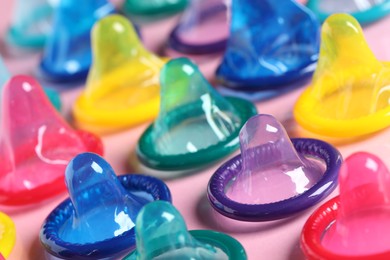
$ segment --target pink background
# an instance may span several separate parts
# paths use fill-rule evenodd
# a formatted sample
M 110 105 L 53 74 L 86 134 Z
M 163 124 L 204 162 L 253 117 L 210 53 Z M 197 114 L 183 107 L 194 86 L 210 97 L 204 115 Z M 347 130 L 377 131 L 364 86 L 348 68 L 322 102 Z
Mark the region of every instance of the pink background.
M 222 217 L 211 209 L 206 197 L 206 189 L 208 180 L 220 163 L 194 175 L 173 180 L 166 181 L 172 193 L 173 203 L 184 216 L 189 229 L 213 229 L 227 233 L 239 240 L 246 249 L 249 259 L 304 259 L 299 247 L 299 238 L 302 226 L 307 218 L 315 209 L 318 205 L 311 208 L 293 217 L 284 220 L 262 223 L 247 223 L 235 221 Z M 14 209 L 0 207 L 0 210 L 9 214 L 16 224 L 17 234 L 16 244 L 9 258 L 13 260 L 28 259 L 43 259 L 43 250 L 38 238 L 39 230 L 44 219 L 53 208 L 68 195 L 65 194 L 56 198 L 28 208 Z M 148 124 L 145 124 L 121 133 L 103 137 L 105 148 L 105 157 L 119 175 L 130 171 L 126 168 L 128 158 L 134 150 L 137 140 Z M 303 89 L 301 88 L 275 99 L 257 104 L 258 112 L 272 114 L 283 123 L 291 137 L 303 136 L 308 137 L 314 136 L 299 128 L 292 117 L 292 109 L 295 101 Z M 385 130 L 376 134 L 350 144 L 336 143 L 344 157 L 356 151 L 367 151 L 375 153 L 386 161 L 390 154 L 389 142 L 390 138 L 390 130 Z M 363 29 L 370 46 L 380 60 L 390 60 L 390 38 L 388 31 L 390 24 L 390 17 Z M 142 27 L 142 35 L 146 45 L 152 51 L 160 50 L 163 45 L 170 30 L 178 18 L 174 17 L 167 20 Z M 17 57 L 8 55 L 4 57 L 4 48 L 1 48 L 2 55 L 12 74 L 32 74 L 38 63 L 39 54 L 21 54 Z M 13 1 L 1 1 L 0 10 L 0 32 L 3 36 L 10 19 Z M 61 95 L 64 106 L 63 114 L 70 119 L 70 106 L 80 91 L 81 87 L 67 90 L 62 90 Z M 201 69 L 211 81 L 218 62 L 218 59 L 209 59 L 200 65 Z M 336 190 L 328 199 L 336 195 Z

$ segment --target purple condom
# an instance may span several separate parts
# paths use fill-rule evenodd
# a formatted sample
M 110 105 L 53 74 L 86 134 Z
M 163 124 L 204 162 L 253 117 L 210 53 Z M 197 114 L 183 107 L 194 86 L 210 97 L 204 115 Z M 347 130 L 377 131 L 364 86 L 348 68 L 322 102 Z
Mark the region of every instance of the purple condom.
M 338 151 L 330 145 L 322 141 L 313 139 L 290 139 L 282 125 L 273 117 L 269 115 L 256 115 L 247 121 L 240 133 L 241 154 L 228 161 L 217 170 L 211 178 L 208 187 L 208 196 L 213 208 L 225 216 L 235 219 L 247 221 L 265 221 L 283 218 L 314 205 L 332 192 L 337 185 L 338 170 L 341 164 L 342 158 Z

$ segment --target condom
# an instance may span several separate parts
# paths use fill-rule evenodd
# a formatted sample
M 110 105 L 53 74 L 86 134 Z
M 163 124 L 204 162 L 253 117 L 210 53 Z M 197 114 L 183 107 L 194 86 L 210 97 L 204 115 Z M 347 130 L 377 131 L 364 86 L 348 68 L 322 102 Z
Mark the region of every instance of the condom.
M 117 177 L 112 168 L 103 158 L 96 154 L 90 153 L 82 153 L 73 158 L 66 168 L 66 183 L 70 197 L 64 201 L 53 210 L 46 219 L 41 229 L 40 239 L 49 254 L 57 257 L 71 259 L 116 259 L 132 251 L 135 246 L 135 235 L 134 231 L 136 218 L 139 212 L 144 205 L 155 200 L 162 200 L 171 201 L 171 196 L 168 187 L 161 181 L 152 177 L 135 174 L 129 174 Z
M 383 18 L 389 14 L 390 10 L 390 1 L 386 0 L 373 0 L 363 1 L 355 0 L 347 1 L 341 5 L 339 3 L 337 0 L 308 0 L 307 7 L 311 9 L 317 16 L 322 22 L 329 16 L 336 13 L 346 13 L 350 14 L 358 20 L 362 24 L 366 24 L 371 23 Z
M 215 260 L 232 259 L 243 260 L 247 259 L 245 251 L 241 244 L 233 238 L 225 234 L 210 230 L 198 230 L 188 231 L 184 220 L 177 209 L 171 204 L 164 201 L 157 201 L 148 204 L 142 209 L 137 218 L 136 223 L 136 250 L 123 260 L 164 259 L 200 259 Z
M 222 0 L 193 0 L 190 5 L 182 15 L 180 20 L 170 34 L 168 42 L 168 48 L 180 53 L 185 54 L 199 55 L 220 53 L 225 50 L 227 40 L 229 32 L 228 28 L 227 7 L 226 3 Z
M 252 103 L 238 98 L 220 96 L 211 86 L 203 76 L 196 65 L 186 58 L 180 58 L 169 61 L 163 68 L 160 77 L 161 89 L 161 101 L 159 114 L 155 122 L 148 127 L 139 140 L 137 148 L 137 154 L 140 161 L 147 167 L 163 171 L 180 170 L 189 170 L 201 167 L 219 159 L 233 152 L 238 146 L 238 134 L 239 130 L 246 120 L 256 113 L 256 108 Z
M 100 134 L 110 133 L 132 127 L 155 118 L 158 112 L 159 100 L 159 78 L 160 70 L 166 61 L 159 58 L 144 48 L 133 26 L 125 17 L 118 15 L 111 15 L 97 22 L 92 31 L 92 42 L 94 61 L 88 77 L 86 88 L 75 102 L 73 109 L 73 114 L 78 127 Z
M 311 84 L 299 97 L 294 108 L 294 116 L 297 122 L 305 129 L 320 135 L 334 137 L 357 137 L 373 133 L 387 127 L 390 123 L 388 99 L 390 95 L 387 86 L 390 82 L 390 67 L 389 63 L 378 61 L 368 46 L 364 38 L 362 30 L 358 22 L 352 16 L 345 14 L 336 14 L 329 17 L 322 26 L 322 39 L 319 62 Z
M 54 107 L 59 111 L 61 110 L 62 103 L 61 102 L 60 96 L 56 90 L 48 88 L 44 88 L 45 93 Z M 2 88 L 7 81 L 12 77 L 0 56 L 0 88 Z
M 340 171 L 340 195 L 327 202 L 318 208 L 306 222 L 302 231 L 301 240 L 301 246 L 305 255 L 310 259 L 386 259 L 390 257 L 390 246 L 384 241 L 388 241 L 390 226 L 389 216 L 390 214 L 388 197 L 390 193 L 390 172 L 384 163 L 376 156 L 372 154 L 364 152 L 358 152 L 349 156 L 345 161 Z
M 95 22 L 108 15 L 114 12 L 114 7 L 108 0 L 83 0 L 82 6 L 78 0 L 61 0 L 55 9 L 54 16 L 54 20 L 52 32 L 48 39 L 44 49 L 44 53 L 39 66 L 38 75 L 50 81 L 58 82 L 62 83 L 67 82 L 80 82 L 86 79 L 92 60 L 90 32 Z
M 12 46 L 16 47 L 32 49 L 38 49 L 43 47 L 50 33 L 52 20 L 53 8 L 49 0 L 19 0 L 13 2 L 14 6 L 11 24 L 5 36 L 5 41 Z
M 91 151 L 102 154 L 103 150 L 101 140 L 88 132 L 76 131 L 72 129 L 58 113 L 48 100 L 39 84 L 30 76 L 15 76 L 5 84 L 2 95 L 1 123 L 2 127 L 0 138 L 0 205 L 17 206 L 40 202 L 65 191 L 64 179 L 64 170 L 70 159 L 80 152 Z
M 319 24 L 314 15 L 305 8 L 293 0 L 274 1 L 270 0 L 232 0 L 232 13 L 230 27 L 230 35 L 228 39 L 226 50 L 221 63 L 216 72 L 217 79 L 221 85 L 228 88 L 263 91 L 271 89 L 275 90 L 287 84 L 307 78 L 313 73 L 318 56 L 319 44 Z
M 16 238 L 16 232 L 15 225 L 10 217 L 5 214 L 1 212 L 0 213 L 0 246 L 1 244 L 0 251 L 0 260 L 3 256 L 3 260 L 4 259 L 9 256 L 14 246 Z
M 334 147 L 320 140 L 300 138 L 290 140 L 283 126 L 273 117 L 269 115 L 260 114 L 249 119 L 240 131 L 241 154 L 224 163 L 212 176 L 208 185 L 208 198 L 213 208 L 218 212 L 230 218 L 246 221 L 268 221 L 288 217 L 316 204 L 327 196 L 336 188 L 338 172 L 342 159 L 340 154 Z

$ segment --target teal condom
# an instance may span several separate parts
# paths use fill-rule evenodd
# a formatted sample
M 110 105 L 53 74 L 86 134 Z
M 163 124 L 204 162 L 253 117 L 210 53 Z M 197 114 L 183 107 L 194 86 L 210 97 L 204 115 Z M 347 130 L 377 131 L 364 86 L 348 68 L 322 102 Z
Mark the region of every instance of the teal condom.
M 159 170 L 188 170 L 201 167 L 227 155 L 239 147 L 238 134 L 244 123 L 253 115 L 257 113 L 254 105 L 248 101 L 242 99 L 230 97 L 224 97 L 215 91 L 196 66 L 188 58 L 180 58 L 169 61 L 162 69 L 160 75 L 161 94 L 160 109 L 158 117 L 143 134 L 138 142 L 137 153 L 139 159 L 145 166 Z
M 188 231 L 183 218 L 178 211 L 172 204 L 162 201 L 156 201 L 146 205 L 140 212 L 136 220 L 136 250 L 123 259 L 126 260 L 145 260 L 149 259 L 170 260 L 188 259 L 207 260 L 223 260 L 227 259 L 236 260 L 243 260 L 247 259 L 245 251 L 241 244 L 233 238 L 225 234 L 209 230 L 198 230 Z
M 185 9 L 189 1 L 190 0 L 141 0 L 143 1 L 137 0 L 125 0 L 123 3 L 122 10 L 126 15 L 131 17 L 136 20 L 141 21 L 151 21 L 170 16 L 175 14 Z
M 55 90 L 47 88 L 44 88 L 45 93 L 54 107 L 59 111 L 61 110 L 61 105 L 62 107 L 61 100 L 59 94 Z M 1 57 L 0 58 L 0 91 L 4 85 L 11 77 L 11 76 Z M 1 96 L 1 92 L 0 94 Z
M 11 20 L 11 24 L 6 34 L 5 41 L 12 46 L 23 48 L 34 49 L 43 48 L 52 26 L 52 20 L 53 8 L 49 0 L 19 0 L 15 1 L 14 0 L 13 13 Z

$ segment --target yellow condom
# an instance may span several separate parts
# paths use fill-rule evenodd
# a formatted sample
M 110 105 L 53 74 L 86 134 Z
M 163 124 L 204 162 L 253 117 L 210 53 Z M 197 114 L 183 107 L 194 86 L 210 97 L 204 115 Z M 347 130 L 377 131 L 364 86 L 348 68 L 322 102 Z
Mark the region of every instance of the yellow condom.
M 76 123 L 79 127 L 89 131 L 101 134 L 122 130 L 155 118 L 159 108 L 159 78 L 160 70 L 166 61 L 157 57 L 145 49 L 139 39 L 135 30 L 127 19 L 119 15 L 111 15 L 101 20 L 95 24 L 92 34 L 93 64 L 89 73 L 85 90 L 76 101 L 73 108 L 73 112 Z
M 336 14 L 329 17 L 324 23 L 322 29 L 322 39 L 318 64 L 313 78 L 312 85 L 307 88 L 299 98 L 294 109 L 294 115 L 297 122 L 307 130 L 321 135 L 333 137 L 356 137 L 380 130 L 390 125 L 390 63 L 378 61 L 366 43 L 360 24 L 352 16 L 345 14 Z
M 15 225 L 14 224 L 12 220 L 5 214 L 1 212 L 0 213 L 0 253 L 3 257 L 7 258 L 11 252 L 12 249 L 15 243 L 16 235 Z

